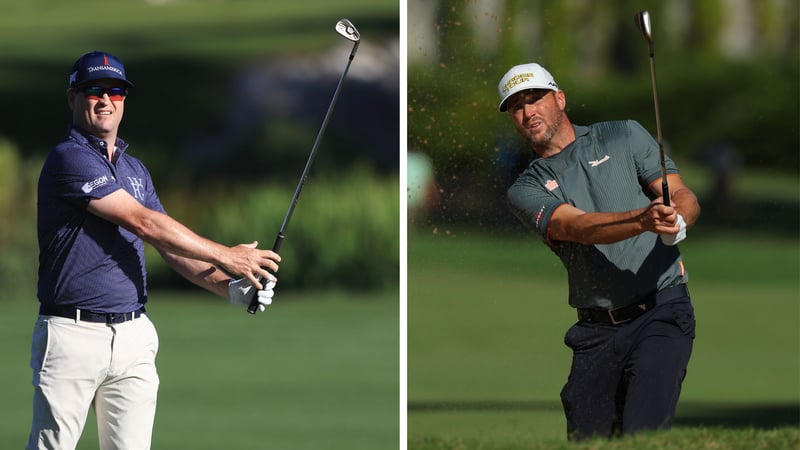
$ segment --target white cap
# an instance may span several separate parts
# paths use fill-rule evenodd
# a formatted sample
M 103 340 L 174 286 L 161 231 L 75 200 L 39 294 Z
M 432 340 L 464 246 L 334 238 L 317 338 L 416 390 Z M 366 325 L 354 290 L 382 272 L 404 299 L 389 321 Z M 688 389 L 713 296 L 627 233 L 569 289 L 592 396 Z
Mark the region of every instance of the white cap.
M 507 99 L 518 92 L 529 89 L 546 89 L 556 91 L 560 89 L 549 72 L 541 66 L 535 63 L 513 66 L 503 77 L 498 86 L 499 93 L 501 100 L 499 107 L 499 112 L 505 112 Z

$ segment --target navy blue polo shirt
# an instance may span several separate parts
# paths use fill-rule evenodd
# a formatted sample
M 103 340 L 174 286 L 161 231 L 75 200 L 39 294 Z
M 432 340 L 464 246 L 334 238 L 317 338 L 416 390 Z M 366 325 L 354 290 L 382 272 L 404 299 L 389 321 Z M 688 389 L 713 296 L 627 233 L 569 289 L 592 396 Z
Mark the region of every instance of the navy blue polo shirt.
M 123 228 L 88 212 L 87 207 L 91 199 L 99 199 L 122 188 L 149 209 L 165 212 L 156 193 L 149 172 L 139 160 L 126 153 L 127 143 L 117 138 L 115 162 L 107 160 L 106 142 L 73 127 L 66 138 L 49 153 L 40 175 L 38 187 L 38 220 L 39 264 L 38 298 L 42 304 L 67 305 L 86 310 L 108 313 L 122 313 L 137 310 L 147 301 L 144 243 L 141 239 Z

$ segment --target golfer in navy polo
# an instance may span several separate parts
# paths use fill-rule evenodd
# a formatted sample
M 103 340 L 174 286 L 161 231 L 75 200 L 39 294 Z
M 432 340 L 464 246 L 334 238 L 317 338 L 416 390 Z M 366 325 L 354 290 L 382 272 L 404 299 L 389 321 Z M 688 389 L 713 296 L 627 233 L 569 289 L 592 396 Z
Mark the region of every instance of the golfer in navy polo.
M 630 120 L 597 123 L 587 126 L 572 125 L 566 114 L 566 96 L 546 69 L 535 63 L 513 66 L 499 82 L 500 112 L 506 112 L 518 132 L 527 140 L 536 156 L 507 192 L 511 210 L 560 258 L 568 273 L 569 305 L 577 309 L 578 322 L 567 331 L 564 342 L 573 350 L 572 368 L 561 394 L 570 439 L 605 437 L 671 426 L 693 344 L 695 320 L 687 286 L 688 278 L 678 246 L 699 217 L 700 209 L 696 196 L 684 183 L 673 161 L 666 159 L 666 175 L 673 204 L 664 205 L 659 147 L 641 125 Z
M 147 168 L 128 152 L 128 144 L 117 136 L 128 91 L 132 86 L 120 60 L 108 52 L 90 52 L 77 59 L 70 74 L 67 98 L 73 118 L 66 138 L 51 151 L 44 164 L 38 184 L 39 297 L 40 311 L 33 332 L 31 354 L 34 392 L 32 429 L 26 449 L 74 449 L 82 432 L 90 406 L 96 411 L 101 449 L 150 449 L 159 380 L 155 364 L 158 347 L 157 332 L 144 310 L 148 299 L 143 242 L 153 245 L 172 268 L 193 283 L 244 307 L 249 306 L 249 292 L 255 285 L 262 311 L 271 301 L 280 257 L 271 251 L 256 249 L 257 242 L 229 247 L 201 237 L 167 215 L 157 195 Z M 242 277 L 233 280 L 227 273 Z M 262 286 L 258 279 L 270 280 Z

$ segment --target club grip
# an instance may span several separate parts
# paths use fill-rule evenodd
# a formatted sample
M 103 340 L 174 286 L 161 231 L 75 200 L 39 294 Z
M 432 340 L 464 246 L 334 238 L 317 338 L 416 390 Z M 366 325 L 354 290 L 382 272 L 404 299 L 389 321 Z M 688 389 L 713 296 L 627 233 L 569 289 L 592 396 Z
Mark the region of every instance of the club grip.
M 663 194 L 662 196 L 663 200 L 663 204 L 666 206 L 671 206 L 670 201 L 670 195 L 668 185 L 667 183 L 666 178 L 662 181 L 662 190 Z
M 252 289 L 252 294 L 253 296 L 247 309 L 247 312 L 251 314 L 256 314 L 259 309 L 258 307 L 259 305 L 257 293 L 258 289 Z M 279 253 L 280 248 L 285 237 L 285 235 L 281 232 L 279 232 L 276 238 L 275 242 L 273 246 L 272 251 L 276 253 Z M 259 276 L 259 283 L 262 280 Z

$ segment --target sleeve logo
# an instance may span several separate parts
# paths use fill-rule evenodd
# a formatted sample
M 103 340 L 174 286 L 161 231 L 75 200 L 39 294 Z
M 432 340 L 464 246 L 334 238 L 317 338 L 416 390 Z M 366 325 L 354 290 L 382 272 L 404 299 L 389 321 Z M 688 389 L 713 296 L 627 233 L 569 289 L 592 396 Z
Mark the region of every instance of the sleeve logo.
M 104 175 L 93 180 L 85 183 L 81 188 L 82 191 L 87 194 L 91 192 L 96 188 L 104 185 L 108 183 L 109 179 L 108 175 Z
M 541 222 L 544 217 L 545 204 L 544 206 L 543 204 L 537 213 L 535 219 L 535 223 L 536 227 L 539 227 Z

